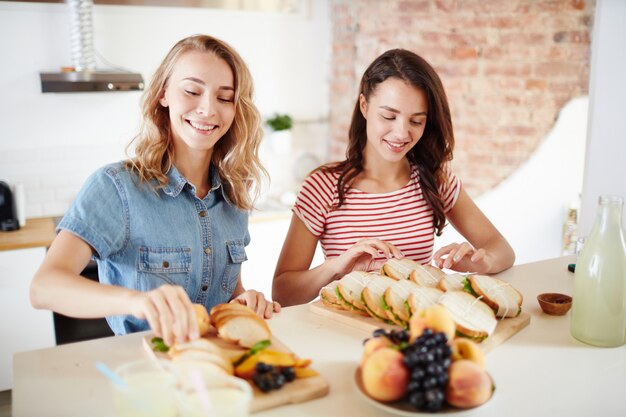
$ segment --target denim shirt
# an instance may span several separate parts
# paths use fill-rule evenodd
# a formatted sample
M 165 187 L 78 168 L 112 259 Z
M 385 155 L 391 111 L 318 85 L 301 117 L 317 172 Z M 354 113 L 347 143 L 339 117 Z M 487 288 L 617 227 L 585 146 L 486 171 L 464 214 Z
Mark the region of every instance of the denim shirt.
M 208 309 L 217 304 L 229 301 L 237 284 L 242 262 L 247 260 L 245 249 L 250 240 L 248 232 L 248 213 L 231 204 L 228 200 L 217 171 L 211 168 L 211 189 L 204 199 L 197 198 L 193 187 L 173 165 L 168 175 L 168 186 L 157 191 L 148 182 L 141 183 L 137 175 L 126 169 L 121 161 L 101 168 L 89 177 L 57 228 L 69 231 L 83 240 L 93 248 L 101 283 L 122 286 L 142 291 L 150 291 L 164 284 L 179 285 L 184 288 L 192 302 L 203 304 Z M 150 329 L 147 321 L 130 316 L 111 316 L 106 319 L 116 335 Z

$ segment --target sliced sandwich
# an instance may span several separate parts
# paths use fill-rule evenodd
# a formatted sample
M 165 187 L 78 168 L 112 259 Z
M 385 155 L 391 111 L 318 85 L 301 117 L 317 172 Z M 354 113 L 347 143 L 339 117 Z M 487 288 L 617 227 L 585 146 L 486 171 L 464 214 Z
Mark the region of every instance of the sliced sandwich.
M 517 317 L 521 312 L 521 307 L 523 300 L 521 293 L 508 283 L 497 278 L 484 275 L 470 275 L 467 280 L 466 290 L 479 298 L 493 309 L 497 317 L 505 318 L 506 317 Z
M 397 259 L 393 258 L 388 260 L 383 264 L 381 272 L 382 274 L 397 280 L 408 279 L 412 271 L 421 265 L 417 262 L 407 258 Z
M 430 287 L 436 287 L 446 274 L 440 269 L 431 265 L 419 265 L 411 271 L 409 279 L 414 282 L 420 285 Z
M 465 280 L 467 276 L 462 274 L 456 273 L 451 274 L 445 274 L 439 282 L 437 286 L 440 290 L 444 291 L 457 290 L 463 290 L 464 288 Z
M 336 293 L 337 293 L 339 299 L 352 311 L 360 314 L 369 316 L 361 297 L 361 293 L 367 284 L 372 278 L 372 274 L 362 271 L 352 271 L 338 281 Z
M 420 287 L 419 285 L 409 280 L 403 279 L 396 282 L 387 289 L 384 294 L 384 300 L 389 308 L 386 311 L 388 316 L 393 322 L 402 326 L 407 327 L 411 312 L 409 307 L 408 300 L 412 292 L 419 291 Z
M 497 324 L 497 320 L 492 309 L 486 304 L 465 291 L 448 291 L 442 295 L 439 300 L 439 304 L 443 305 L 452 315 L 455 321 L 457 335 L 470 338 L 478 342 L 483 340 L 494 333 Z
M 443 294 L 442 290 L 432 287 L 418 286 L 418 288 L 411 292 L 409 296 L 407 301 L 411 314 L 411 316 L 419 311 L 432 305 L 437 304 L 440 298 Z
M 383 296 L 386 290 L 397 281 L 395 279 L 381 275 L 373 275 L 372 279 L 367 283 L 361 294 L 363 303 L 368 313 L 373 317 L 384 322 L 392 323 L 387 314 L 388 305 L 384 302 Z
M 338 281 L 336 280 L 331 282 L 327 285 L 321 288 L 319 295 L 321 300 L 325 306 L 336 309 L 342 310 L 346 310 L 347 308 L 344 303 L 340 299 L 337 293 L 337 289 Z

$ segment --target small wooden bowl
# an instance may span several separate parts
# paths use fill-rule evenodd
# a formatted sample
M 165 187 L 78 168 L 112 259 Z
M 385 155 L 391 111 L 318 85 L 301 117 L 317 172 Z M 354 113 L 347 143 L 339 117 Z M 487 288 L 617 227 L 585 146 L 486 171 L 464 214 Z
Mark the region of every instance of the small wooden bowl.
M 572 297 L 564 294 L 554 293 L 545 293 L 537 295 L 537 299 L 540 306 L 545 313 L 551 315 L 563 315 L 567 313 L 570 309 L 572 304 Z

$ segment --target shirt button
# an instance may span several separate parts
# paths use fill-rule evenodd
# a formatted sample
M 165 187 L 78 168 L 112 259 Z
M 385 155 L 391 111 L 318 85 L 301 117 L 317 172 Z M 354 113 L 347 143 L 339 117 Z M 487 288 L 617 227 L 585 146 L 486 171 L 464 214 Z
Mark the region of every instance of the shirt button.
M 206 247 L 204 250 L 205 254 L 209 255 L 211 253 L 211 249 L 210 247 Z
M 168 268 L 169 266 L 169 262 L 167 261 L 163 261 L 162 267 L 163 266 L 164 268 Z
M 204 211 L 200 211 L 199 214 L 200 217 L 205 217 L 206 215 L 206 211 L 202 210 Z
M 201 289 L 203 290 L 201 291 L 207 291 L 208 287 L 208 285 L 203 285 Z

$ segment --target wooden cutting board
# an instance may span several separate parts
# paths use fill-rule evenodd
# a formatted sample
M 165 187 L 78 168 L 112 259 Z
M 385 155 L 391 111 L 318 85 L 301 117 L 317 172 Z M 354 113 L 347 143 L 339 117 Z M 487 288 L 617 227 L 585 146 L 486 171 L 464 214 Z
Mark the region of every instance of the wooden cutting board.
M 310 304 L 310 311 L 314 313 L 351 326 L 362 330 L 369 335 L 375 330 L 379 328 L 383 328 L 387 330 L 394 329 L 400 329 L 401 327 L 397 325 L 391 325 L 368 316 L 363 316 L 349 311 L 333 309 L 324 305 L 322 301 L 318 300 Z M 523 311 L 520 315 L 514 318 L 498 319 L 498 324 L 494 333 L 479 345 L 486 354 L 488 352 L 505 341 L 525 327 L 530 323 L 530 315 Z
M 287 383 L 280 389 L 271 391 L 267 393 L 261 392 L 252 382 L 250 384 L 253 390 L 253 397 L 250 409 L 252 413 L 277 407 L 288 404 L 293 404 L 307 401 L 327 395 L 329 391 L 329 383 L 320 375 L 311 377 L 296 379 L 294 381 Z M 248 349 L 227 342 L 220 338 L 215 334 L 210 334 L 205 337 L 220 347 L 229 358 L 238 357 Z M 153 358 L 159 358 L 169 360 L 169 356 L 165 353 L 153 351 L 151 340 L 153 335 L 148 335 L 143 338 L 143 345 L 148 355 Z M 285 345 L 273 336 L 272 337 L 270 348 L 278 351 L 292 353 Z

